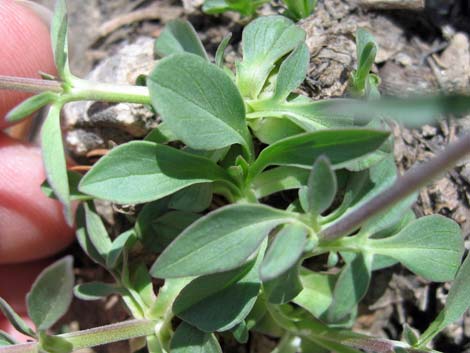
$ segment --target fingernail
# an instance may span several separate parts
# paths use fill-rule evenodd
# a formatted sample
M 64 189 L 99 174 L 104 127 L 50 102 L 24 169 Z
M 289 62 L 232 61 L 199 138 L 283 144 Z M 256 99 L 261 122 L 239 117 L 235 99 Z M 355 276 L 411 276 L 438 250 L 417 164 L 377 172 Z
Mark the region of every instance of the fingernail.
M 25 7 L 29 9 L 35 13 L 49 29 L 52 21 L 53 13 L 51 10 L 44 6 L 32 1 L 26 0 L 15 0 L 16 3 Z

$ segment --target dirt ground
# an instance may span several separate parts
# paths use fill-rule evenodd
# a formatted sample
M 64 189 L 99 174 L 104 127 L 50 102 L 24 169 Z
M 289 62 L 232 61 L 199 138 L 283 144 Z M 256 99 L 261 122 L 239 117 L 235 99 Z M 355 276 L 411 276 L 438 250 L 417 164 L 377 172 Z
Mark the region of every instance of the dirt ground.
M 304 93 L 316 99 L 341 96 L 345 93 L 349 72 L 356 66 L 354 34 L 358 26 L 369 28 L 377 39 L 380 49 L 375 68 L 382 81 L 381 90 L 384 95 L 399 95 L 440 90 L 468 90 L 470 83 L 470 2 L 466 0 L 430 0 L 426 2 L 426 10 L 418 11 L 364 9 L 353 0 L 319 0 L 315 14 L 299 23 L 307 31 L 307 42 L 311 55 L 311 64 L 308 76 L 301 88 Z M 228 60 L 234 62 L 240 54 L 241 31 L 246 20 L 235 14 L 212 17 L 202 14 L 199 9 L 200 0 L 173 1 L 169 0 L 84 0 L 69 1 L 70 23 L 71 64 L 74 73 L 110 82 L 133 83 L 139 74 L 148 72 L 154 63 L 152 45 L 165 23 L 174 18 L 187 18 L 193 23 L 209 53 L 214 55 L 218 44 L 228 32 L 233 32 L 232 44 L 228 47 Z M 419 330 L 425 329 L 442 307 L 449 284 L 431 284 L 409 273 L 399 265 L 374 275 L 372 287 L 362 306 L 356 329 L 379 336 L 400 339 L 403 324 L 407 323 Z M 120 143 L 144 136 L 156 123 L 149 112 L 136 105 L 109 105 L 98 103 L 76 103 L 68 107 L 64 118 L 65 140 L 71 155 L 81 163 L 89 164 L 93 161 L 85 157 L 88 151 L 98 148 L 108 148 Z M 422 191 L 414 210 L 419 215 L 438 213 L 455 219 L 462 227 L 468 249 L 470 245 L 470 166 L 469 159 Z M 456 121 L 450 117 L 438 126 L 426 126 L 418 130 L 408 130 L 394 125 L 396 162 L 402 172 L 414 165 L 430 158 L 465 131 L 470 132 L 470 116 Z M 113 297 L 105 301 L 90 303 L 75 301 L 68 315 L 62 322 L 74 330 L 87 328 L 124 319 L 128 316 L 117 299 Z M 470 314 L 438 336 L 435 349 L 445 352 L 470 352 Z M 132 223 L 136 210 L 104 205 L 105 218 L 112 232 L 116 234 Z M 83 281 L 105 278 L 105 273 L 84 257 L 77 245 L 74 250 L 78 259 L 77 276 Z M 269 352 L 270 339 L 255 335 L 245 347 L 240 347 L 224 340 L 224 352 Z M 126 352 L 130 350 L 127 342 L 97 348 L 96 352 Z M 279 12 L 279 6 L 267 6 L 260 11 L 266 15 Z M 54 0 L 39 0 L 50 8 Z

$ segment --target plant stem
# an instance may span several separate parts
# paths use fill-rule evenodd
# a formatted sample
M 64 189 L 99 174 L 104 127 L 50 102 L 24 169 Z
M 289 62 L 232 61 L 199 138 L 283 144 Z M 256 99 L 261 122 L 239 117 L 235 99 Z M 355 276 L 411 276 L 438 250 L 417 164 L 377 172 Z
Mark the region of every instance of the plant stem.
M 34 343 L 28 343 L 11 345 L 7 346 L 0 346 L 0 353 L 38 353 L 38 346 L 37 342 L 32 342 Z
M 34 93 L 49 92 L 62 93 L 63 91 L 62 85 L 59 81 L 39 79 L 31 78 L 15 77 L 0 75 L 0 89 L 5 90 L 15 90 Z
M 470 135 L 464 135 L 456 142 L 450 145 L 441 153 L 436 157 L 425 163 L 410 170 L 401 177 L 400 176 L 391 187 L 375 197 L 363 206 L 354 211 L 336 223 L 322 231 L 319 235 L 325 240 L 334 240 L 349 234 L 360 226 L 363 222 L 393 206 L 397 202 L 405 198 L 426 185 L 431 181 L 456 165 L 466 154 L 470 153 Z
M 72 344 L 74 350 L 86 348 L 138 337 L 148 336 L 154 334 L 154 330 L 156 322 L 149 320 L 132 320 L 104 326 L 81 331 L 63 334 L 57 336 L 65 339 Z
M 101 83 L 74 78 L 72 81 L 72 87 L 68 93 L 69 97 L 64 97 L 68 101 L 87 100 L 91 100 L 107 102 L 124 102 L 142 104 L 151 104 L 150 94 L 147 87 L 118 84 Z

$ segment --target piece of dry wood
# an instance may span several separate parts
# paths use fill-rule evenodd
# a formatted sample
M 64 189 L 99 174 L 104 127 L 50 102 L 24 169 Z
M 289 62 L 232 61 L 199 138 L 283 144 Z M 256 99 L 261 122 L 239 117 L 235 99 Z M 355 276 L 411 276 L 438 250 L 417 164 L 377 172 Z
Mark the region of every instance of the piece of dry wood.
M 372 9 L 385 9 L 394 10 L 398 9 L 417 10 L 424 9 L 425 5 L 425 0 L 358 0 L 359 5 L 365 7 Z

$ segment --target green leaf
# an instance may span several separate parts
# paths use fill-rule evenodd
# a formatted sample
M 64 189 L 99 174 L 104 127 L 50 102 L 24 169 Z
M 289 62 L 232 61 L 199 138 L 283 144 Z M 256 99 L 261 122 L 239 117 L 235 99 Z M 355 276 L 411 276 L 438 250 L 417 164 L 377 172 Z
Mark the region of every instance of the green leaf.
M 251 167 L 250 172 L 252 177 L 257 175 L 267 167 L 271 165 L 284 165 L 293 166 L 310 169 L 316 159 L 322 155 L 329 159 L 333 167 L 340 168 L 343 163 L 359 157 L 376 149 L 388 138 L 389 133 L 383 131 L 360 129 L 346 129 L 344 130 L 325 130 L 307 133 L 291 137 L 277 142 L 269 146 L 262 151 L 255 162 Z
M 259 140 L 265 144 L 272 144 L 276 142 L 285 138 L 293 136 L 304 132 L 306 131 L 293 122 L 287 119 L 283 119 L 261 118 L 262 119 L 250 120 L 250 127 L 253 133 Z
M 299 277 L 299 273 L 300 263 L 295 265 L 281 275 L 269 281 L 263 281 L 263 286 L 265 294 L 269 302 L 275 304 L 284 304 L 289 302 L 295 298 L 302 290 L 302 284 Z
M 329 208 L 333 202 L 335 198 L 337 190 L 337 183 L 336 176 L 327 158 L 320 156 L 315 162 L 309 175 L 306 199 L 307 203 L 305 211 L 309 212 L 317 216 L 319 215 Z
M 40 332 L 40 345 L 43 350 L 49 353 L 69 353 L 73 351 L 73 344 L 65 339 L 61 337 L 57 336 L 48 335 L 44 332 Z
M 304 308 L 317 318 L 323 315 L 331 304 L 333 299 L 333 293 L 335 282 L 335 277 L 331 275 L 316 273 L 303 267 L 300 270 L 300 278 L 303 289 L 293 300 L 294 303 Z
M 201 212 L 207 209 L 211 204 L 213 196 L 213 185 L 209 183 L 204 184 L 198 184 L 190 186 L 173 194 L 169 203 L 169 207 L 178 210 L 194 212 Z
M 298 96 L 288 101 L 276 101 L 271 98 L 263 100 L 258 100 L 247 103 L 253 111 L 246 116 L 250 119 L 259 118 L 274 118 L 281 119 L 286 118 L 294 123 L 306 131 L 314 131 L 327 128 L 351 128 L 354 124 L 354 115 L 347 111 L 334 112 L 340 100 L 326 100 L 316 101 L 304 96 Z
M 194 280 L 181 291 L 174 303 L 173 307 L 173 311 L 177 316 L 201 330 L 205 332 L 223 331 L 230 330 L 244 320 L 253 307 L 259 294 L 260 284 L 258 273 L 262 255 L 262 250 L 256 259 L 242 267 L 228 272 L 214 274 L 200 277 Z
M 374 37 L 369 32 L 362 28 L 358 28 L 356 34 L 356 43 L 358 66 L 357 71 L 352 75 L 353 83 L 353 89 L 358 92 L 364 92 L 368 78 L 369 74 L 374 63 L 378 48 L 377 44 Z
M 265 206 L 259 205 L 246 205 L 240 204 L 220 208 L 195 222 L 176 238 L 174 242 L 167 247 L 154 264 L 150 270 L 153 277 L 164 278 L 194 276 L 226 271 L 241 266 L 256 251 L 272 229 L 282 223 L 295 222 L 288 213 Z
M 453 221 L 442 216 L 433 215 L 418 219 L 407 226 L 404 229 L 394 236 L 382 239 L 369 239 L 369 246 L 373 252 L 394 258 L 400 262 L 418 275 L 432 281 L 441 282 L 454 279 L 456 273 L 459 267 L 464 248 L 463 240 L 459 226 Z
M 112 243 L 107 231 L 99 214 L 97 213 L 93 203 L 91 202 L 85 202 L 84 205 L 85 217 L 87 234 L 88 234 L 90 240 L 99 254 L 101 258 L 106 258 L 111 250 Z
M 5 118 L 8 122 L 16 122 L 20 120 L 29 116 L 43 107 L 48 104 L 53 102 L 57 99 L 57 95 L 51 92 L 46 91 L 39 94 L 31 97 L 25 100 L 18 105 L 10 111 L 8 113 Z
M 19 332 L 31 337 L 35 338 L 36 334 L 13 309 L 4 299 L 0 297 L 0 310 L 15 329 Z
M 216 52 L 215 59 L 215 63 L 219 68 L 223 68 L 225 51 L 232 37 L 232 33 L 228 33 L 223 39 L 219 45 Z
M 350 319 L 350 316 L 359 302 L 365 295 L 369 287 L 371 276 L 372 256 L 370 255 L 356 254 L 352 260 L 353 261 L 348 262 L 342 270 L 335 284 L 333 295 L 333 300 L 331 305 L 326 313 L 326 317 L 330 323 L 340 323 Z
M 89 301 L 98 300 L 116 293 L 121 293 L 121 289 L 114 286 L 116 285 L 100 282 L 90 282 L 88 283 L 80 284 L 75 286 L 73 290 L 74 295 L 78 298 L 84 300 Z
M 299 20 L 303 18 L 307 18 L 309 16 L 313 13 L 317 3 L 317 0 L 283 0 L 286 5 L 287 5 L 288 11 L 286 11 L 286 15 L 293 18 L 295 20 Z
M 461 318 L 470 306 L 470 256 L 467 255 L 464 261 L 460 267 L 449 291 L 444 308 L 428 328 L 422 335 L 419 341 L 419 346 L 423 346 L 432 340 L 432 338 L 445 328 L 445 327 Z
M 176 136 L 188 146 L 195 149 L 210 150 L 218 149 L 235 144 L 241 144 L 248 151 L 251 147 L 251 138 L 245 120 L 245 112 L 244 103 L 234 83 L 221 69 L 201 58 L 191 54 L 178 54 L 160 60 L 148 78 L 148 85 L 153 105 Z
M 117 147 L 97 162 L 94 166 L 82 179 L 79 186 L 79 190 L 84 193 L 121 204 L 132 203 L 140 203 L 159 199 L 164 197 L 193 184 L 205 183 L 217 180 L 227 181 L 228 177 L 224 170 L 208 159 L 201 157 L 167 146 L 144 141 L 133 141 Z
M 254 190 L 257 199 L 259 199 L 269 195 L 280 191 L 299 188 L 303 185 L 307 184 L 309 174 L 309 170 L 292 167 L 277 167 L 265 171 L 257 175 L 252 181 L 251 185 Z
M 448 95 L 424 96 L 421 97 L 403 98 L 388 97 L 366 101 L 347 99 L 337 99 L 331 100 L 331 104 L 325 108 L 325 114 L 329 114 L 354 117 L 357 122 L 368 122 L 379 116 L 384 116 L 402 123 L 408 127 L 419 127 L 426 124 L 432 124 L 442 119 L 443 116 L 451 114 L 460 115 L 470 112 L 470 96 L 466 95 L 453 94 Z
M 70 198 L 71 201 L 86 201 L 92 199 L 91 197 L 82 193 L 78 190 L 78 186 L 81 180 L 82 175 L 76 172 L 68 171 L 67 173 L 69 186 Z M 48 197 L 57 199 L 52 188 L 46 179 L 41 186 L 41 191 Z
M 237 325 L 231 330 L 234 338 L 235 338 L 237 342 L 241 344 L 245 344 L 248 342 L 249 336 L 249 330 L 247 326 L 247 324 L 245 320 L 242 321 L 242 322 Z
M 187 21 L 179 19 L 175 19 L 168 22 L 158 38 L 155 42 L 155 53 L 161 57 L 165 57 L 174 54 L 184 53 L 185 52 L 197 55 L 204 59 L 209 60 L 208 56 L 193 26 Z
M 72 296 L 74 282 L 73 265 L 73 259 L 70 255 L 45 268 L 33 284 L 31 290 L 27 295 L 27 306 L 29 316 L 36 326 L 38 330 L 45 330 L 49 328 L 66 313 L 72 300 Z
M 215 336 L 210 333 L 205 333 L 192 326 L 182 322 L 176 330 L 172 338 L 170 348 L 170 353 L 222 353 L 221 348 Z
M 144 139 L 146 141 L 153 142 L 161 144 L 164 144 L 178 140 L 178 139 L 175 135 L 170 129 L 166 123 L 162 122 L 160 122 L 157 127 L 152 130 Z
M 60 121 L 60 113 L 62 106 L 61 104 L 55 104 L 50 107 L 49 112 L 42 126 L 41 133 L 41 148 L 43 161 L 48 182 L 54 191 L 54 193 L 64 206 L 66 218 L 68 223 L 72 224 L 72 215 L 70 207 L 70 194 L 66 163 Z
M 67 9 L 65 0 L 57 0 L 55 7 L 51 25 L 51 40 L 55 64 L 60 78 L 68 80 L 70 75 L 70 71 L 68 67 L 68 27 Z
M 268 249 L 266 254 L 260 267 L 260 276 L 263 282 L 266 282 L 282 275 L 295 265 L 300 258 L 304 250 L 305 245 L 307 241 L 308 230 L 304 227 L 296 224 L 288 224 L 281 229 Z
M 5 332 L 1 330 L 0 331 L 0 347 L 12 345 L 18 344 L 18 343 L 15 339 Z
M 79 244 L 83 251 L 94 261 L 102 266 L 106 267 L 106 261 L 99 253 L 92 242 L 89 235 L 87 231 L 86 222 L 85 209 L 83 204 L 80 204 L 77 209 L 76 214 L 76 236 Z
M 152 279 L 149 274 L 147 266 L 143 263 L 140 263 L 134 267 L 136 268 L 131 269 L 131 278 L 132 288 L 137 292 L 139 296 L 148 307 L 151 307 L 154 303 L 156 299 L 155 293 L 153 289 Z
M 309 63 L 309 53 L 308 48 L 303 42 L 283 61 L 280 67 L 276 78 L 276 82 L 274 91 L 273 100 L 282 101 L 286 100 L 290 93 L 294 90 L 299 87 L 304 80 L 307 74 Z
M 243 31 L 242 39 L 243 61 L 237 65 L 237 73 L 236 82 L 243 96 L 253 98 L 257 98 L 265 83 L 269 75 L 274 68 L 277 61 L 303 43 L 305 39 L 305 32 L 288 19 L 281 16 L 270 16 L 268 17 L 261 17 L 251 22 Z
M 113 241 L 107 255 L 106 260 L 106 266 L 108 269 L 112 269 L 116 267 L 122 258 L 123 252 L 131 248 L 135 243 L 137 239 L 134 229 L 130 229 L 118 235 Z

